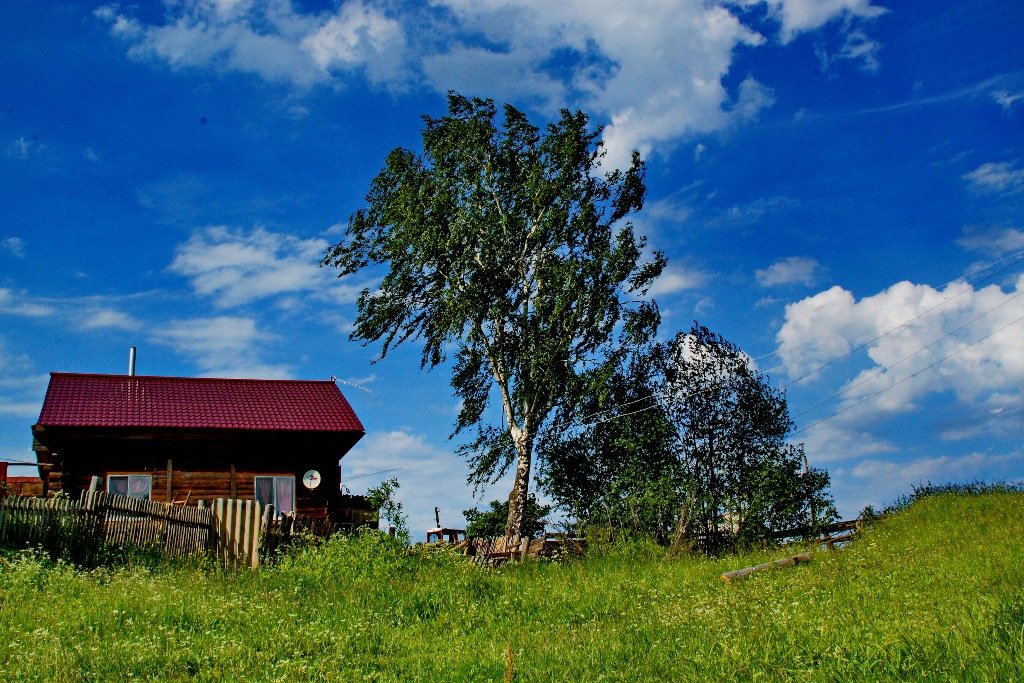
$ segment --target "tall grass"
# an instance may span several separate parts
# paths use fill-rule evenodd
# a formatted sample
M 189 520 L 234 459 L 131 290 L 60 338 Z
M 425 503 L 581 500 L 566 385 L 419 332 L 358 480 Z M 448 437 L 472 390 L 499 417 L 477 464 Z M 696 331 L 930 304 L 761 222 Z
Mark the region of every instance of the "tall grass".
M 818 552 L 812 564 L 755 575 L 743 583 L 723 584 L 717 577 L 724 571 L 778 557 L 781 551 L 752 553 L 713 560 L 667 556 L 661 548 L 640 542 L 605 549 L 583 560 L 480 569 L 447 552 L 409 552 L 380 535 L 333 539 L 321 546 L 287 555 L 274 565 L 256 572 L 225 573 L 203 565 L 132 565 L 87 572 L 22 553 L 0 560 L 0 679 L 7 681 L 502 681 L 508 673 L 507 648 L 511 647 L 515 681 L 810 680 L 1024 680 L 1024 494 L 1007 493 L 925 496 L 900 513 L 878 523 L 843 552 Z

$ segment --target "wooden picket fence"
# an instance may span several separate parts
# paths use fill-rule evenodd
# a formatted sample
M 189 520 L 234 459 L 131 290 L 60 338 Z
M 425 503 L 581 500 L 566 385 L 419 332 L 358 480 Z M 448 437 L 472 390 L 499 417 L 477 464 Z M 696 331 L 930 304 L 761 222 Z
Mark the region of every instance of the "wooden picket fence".
M 131 547 L 155 550 L 167 556 L 182 556 L 212 554 L 225 568 L 258 567 L 265 522 L 272 516 L 254 500 L 217 499 L 211 507 L 181 506 L 100 492 L 83 492 L 81 499 L 7 497 L 0 500 L 0 545 L 8 547 L 41 547 L 54 559 L 60 558 L 85 566 L 96 566 L 109 551 Z
M 216 542 L 215 551 L 218 561 L 227 568 L 236 568 L 243 567 L 258 568 L 260 560 L 260 544 L 263 521 L 260 503 L 254 500 L 225 499 L 221 498 L 215 500 L 211 511 L 212 519 L 211 528 L 215 533 Z

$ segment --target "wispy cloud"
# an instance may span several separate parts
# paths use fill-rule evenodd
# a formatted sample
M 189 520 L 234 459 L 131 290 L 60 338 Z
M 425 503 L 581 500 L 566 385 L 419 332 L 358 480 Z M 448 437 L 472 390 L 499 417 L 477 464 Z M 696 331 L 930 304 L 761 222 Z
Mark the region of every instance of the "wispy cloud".
M 49 379 L 48 375 L 33 374 L 31 362 L 27 355 L 9 352 L 6 339 L 0 336 L 0 416 L 4 417 L 30 419 L 38 416 L 43 396 Z
M 881 43 L 871 38 L 866 31 L 854 26 L 851 21 L 847 21 L 847 26 L 843 34 L 843 43 L 836 49 L 830 50 L 823 44 L 816 45 L 815 52 L 818 58 L 821 72 L 835 79 L 835 66 L 844 63 L 852 63 L 856 65 L 863 71 L 871 73 L 877 72 L 880 67 L 879 55 L 882 48 Z
M 987 194 L 1003 195 L 1016 194 L 1024 192 L 1024 169 L 1017 169 L 1016 162 L 987 162 L 961 177 L 968 182 L 971 188 L 980 193 Z
M 1011 76 L 1001 74 L 957 89 L 925 95 L 917 94 L 908 99 L 890 104 L 859 109 L 851 109 L 840 112 L 832 112 L 818 113 L 801 110 L 797 115 L 796 119 L 807 119 L 825 117 L 854 117 L 888 113 L 922 108 L 959 100 L 991 96 L 993 87 L 1006 82 Z
M 1011 92 L 1007 90 L 1001 89 L 992 92 L 991 97 L 1007 114 L 1012 113 L 1015 109 L 1024 99 L 1024 91 Z
M 52 315 L 55 311 L 53 307 L 39 303 L 24 293 L 16 293 L 9 289 L 0 288 L 0 314 L 4 314 L 28 317 L 44 317 Z
M 894 502 L 901 496 L 908 494 L 914 486 L 960 482 L 974 480 L 980 471 L 990 472 L 994 480 L 1001 475 L 1008 481 L 1018 480 L 1024 468 L 1024 449 L 1002 453 L 970 453 L 962 455 L 944 455 L 911 459 L 877 457 L 861 459 L 848 466 L 831 468 L 833 490 L 839 500 L 845 501 L 840 513 L 845 519 L 855 516 L 868 504 L 878 509 Z
M 18 137 L 6 146 L 5 153 L 8 157 L 21 160 L 26 160 L 33 156 L 46 150 L 46 146 L 34 139 L 22 137 Z
M 959 245 L 971 251 L 978 252 L 991 256 L 1000 256 L 1017 252 L 1024 250 L 1024 230 L 1009 227 L 999 228 L 983 228 L 969 227 L 964 230 L 963 234 L 957 241 Z
M 287 295 L 311 294 L 320 299 L 329 299 L 337 303 L 353 302 L 362 287 L 338 280 L 333 271 L 321 269 L 318 264 L 329 243 L 321 238 L 305 239 L 260 228 L 246 231 L 216 225 L 194 233 L 190 239 L 177 247 L 175 257 L 169 267 L 172 272 L 188 277 L 195 293 L 211 298 L 217 308 L 231 308 L 270 298 L 279 298 L 287 306 Z
M 738 204 L 728 207 L 709 218 L 705 223 L 709 225 L 718 225 L 731 227 L 752 225 L 762 221 L 767 217 L 779 215 L 800 205 L 800 200 L 787 196 L 770 196 L 759 198 L 744 204 Z
M 24 258 L 25 254 L 24 246 L 25 247 L 24 241 L 20 237 L 12 236 L 0 240 L 0 251 L 5 251 L 18 258 Z
M 780 285 L 799 284 L 810 286 L 815 283 L 821 265 L 814 259 L 805 257 L 791 256 L 776 261 L 767 268 L 756 270 L 755 276 L 759 284 L 763 287 L 771 287 Z
M 130 315 L 122 311 L 106 308 L 100 308 L 84 312 L 79 327 L 84 330 L 109 329 L 115 329 L 127 331 L 134 331 L 142 328 L 142 323 Z
M 256 320 L 249 317 L 219 316 L 210 318 L 200 318 L 169 321 L 151 332 L 153 341 L 169 346 L 195 364 L 205 376 L 236 377 L 286 378 L 293 376 L 291 369 L 288 365 L 267 363 L 264 359 L 264 349 L 275 337 L 259 329 Z
M 409 525 L 415 541 L 425 530 L 434 526 L 433 510 L 436 505 L 442 505 L 441 515 L 442 523 L 452 526 L 465 524 L 461 511 L 479 505 L 473 495 L 472 487 L 465 483 L 466 463 L 450 449 L 432 445 L 421 435 L 409 429 L 397 429 L 385 432 L 373 432 L 364 437 L 342 461 L 343 482 L 355 492 L 361 492 L 385 479 L 395 477 L 401 482 L 397 497 L 402 502 L 409 519 Z M 482 496 L 485 500 L 507 497 L 511 482 L 501 481 L 485 491 Z M 383 470 L 394 470 L 380 475 L 366 476 Z

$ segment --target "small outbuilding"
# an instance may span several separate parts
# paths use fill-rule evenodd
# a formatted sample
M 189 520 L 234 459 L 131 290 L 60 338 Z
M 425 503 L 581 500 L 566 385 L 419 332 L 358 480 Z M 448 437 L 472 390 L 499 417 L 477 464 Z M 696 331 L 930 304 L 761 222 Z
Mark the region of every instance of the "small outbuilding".
M 279 515 L 291 513 L 343 523 L 361 523 L 374 514 L 364 498 L 342 494 L 340 461 L 365 433 L 360 421 L 334 381 L 226 379 L 61 373 L 53 372 L 38 421 L 31 429 L 44 496 L 59 491 L 76 498 L 97 476 L 104 491 L 159 501 L 188 504 L 220 497 L 258 500 L 262 504 L 273 504 Z

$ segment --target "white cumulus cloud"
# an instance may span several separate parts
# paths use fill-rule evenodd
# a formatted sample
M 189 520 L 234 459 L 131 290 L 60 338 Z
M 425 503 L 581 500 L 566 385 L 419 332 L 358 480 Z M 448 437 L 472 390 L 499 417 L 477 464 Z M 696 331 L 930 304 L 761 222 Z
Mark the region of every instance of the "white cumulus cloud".
M 837 19 L 848 20 L 852 19 L 869 20 L 879 17 L 887 11 L 884 7 L 872 4 L 872 0 L 767 0 L 767 5 L 771 14 L 781 23 L 781 40 L 788 42 L 801 33 L 817 29 Z M 751 5 L 762 3 L 751 0 L 747 0 L 744 4 Z
M 777 336 L 779 354 L 790 378 L 838 380 L 830 401 L 809 411 L 810 417 L 794 416 L 806 431 L 800 436 L 823 460 L 841 460 L 860 454 L 886 452 L 892 446 L 874 432 L 880 421 L 919 409 L 926 401 L 943 395 L 956 403 L 957 417 L 941 428 L 944 440 L 962 440 L 970 429 L 980 427 L 996 438 L 1024 433 L 1024 353 L 1024 274 L 1007 291 L 995 285 L 979 288 L 958 280 L 941 289 L 907 282 L 898 283 L 873 296 L 858 299 L 839 286 L 787 306 L 784 323 Z
M 417 86 L 491 96 L 520 104 L 537 104 L 550 111 L 562 106 L 582 107 L 606 122 L 607 166 L 624 167 L 633 148 L 644 154 L 669 149 L 686 136 L 720 129 L 755 118 L 776 100 L 771 86 L 748 74 L 732 92 L 724 84 L 738 48 L 763 45 L 768 39 L 746 23 L 742 5 L 763 5 L 778 22 L 781 43 L 840 19 L 846 42 L 836 58 L 861 60 L 869 67 L 878 46 L 865 31 L 863 23 L 885 12 L 869 0 L 642 0 L 624 4 L 616 0 L 553 3 L 542 0 L 438 0 L 424 4 L 387 2 L 383 0 L 346 0 L 325 11 L 304 11 L 289 2 L 266 0 L 237 1 L 188 0 L 168 4 L 163 22 L 145 23 L 114 4 L 93 11 L 136 59 L 161 62 L 173 67 L 252 73 L 268 81 L 308 88 L 320 84 L 336 86 L 356 77 L 395 91 Z M 28 154 L 24 144 L 8 153 Z
M 790 376 L 799 377 L 860 347 L 872 364 L 865 372 L 876 376 L 849 394 L 854 399 L 880 389 L 933 363 L 942 363 L 920 379 L 880 400 L 895 409 L 908 405 L 917 393 L 950 390 L 967 399 L 988 392 L 1024 387 L 1024 355 L 1018 352 L 1024 345 L 1024 324 L 1014 322 L 1024 315 L 1024 276 L 1020 276 L 1008 293 L 995 285 L 977 289 L 960 280 L 941 289 L 901 281 L 876 295 L 857 300 L 851 293 L 837 286 L 786 307 L 785 321 L 777 336 L 779 353 Z M 900 363 L 900 371 L 891 377 L 888 369 Z
M 707 274 L 700 271 L 685 269 L 681 267 L 669 265 L 649 289 L 650 296 L 660 296 L 680 291 L 699 288 L 705 285 L 708 278 Z
M 302 87 L 329 82 L 342 72 L 361 68 L 373 82 L 400 77 L 395 63 L 402 53 L 402 28 L 377 7 L 354 0 L 340 4 L 336 12 L 305 13 L 298 11 L 288 2 L 213 2 L 192 0 L 168 5 L 165 23 L 146 25 L 112 5 L 104 6 L 93 12 L 96 17 L 110 24 L 112 34 L 129 42 L 129 55 L 137 59 L 162 61 L 173 68 L 210 68 L 254 74 L 267 81 L 292 84 Z

